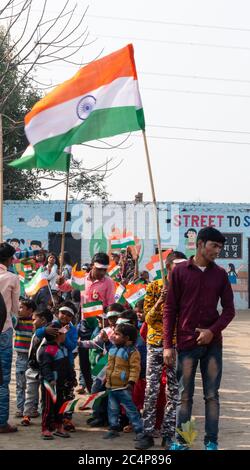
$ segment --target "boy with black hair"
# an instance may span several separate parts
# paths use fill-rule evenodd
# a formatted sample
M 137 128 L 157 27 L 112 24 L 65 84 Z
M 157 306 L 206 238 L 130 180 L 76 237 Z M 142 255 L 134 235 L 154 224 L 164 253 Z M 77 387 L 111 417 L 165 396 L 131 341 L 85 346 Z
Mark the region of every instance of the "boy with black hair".
M 140 363 L 141 369 L 139 378 L 134 387 L 133 392 L 132 398 L 134 403 L 139 411 L 143 410 L 146 382 L 146 369 L 147 349 L 146 344 L 143 338 L 141 337 L 138 326 L 138 320 L 137 315 L 135 311 L 131 309 L 126 310 L 120 314 L 116 325 L 124 323 L 127 324 L 131 324 L 136 327 L 137 331 L 137 339 L 135 345 L 140 354 L 141 361 Z M 132 425 L 128 425 L 123 428 L 123 432 L 132 432 Z
M 74 368 L 74 355 L 73 351 L 77 348 L 77 339 L 78 335 L 76 327 L 74 326 L 72 322 L 77 312 L 77 309 L 74 304 L 70 301 L 65 301 L 59 305 L 58 312 L 58 318 L 54 320 L 52 325 L 55 333 L 49 332 L 56 336 L 59 332 L 61 328 L 64 328 L 66 332 L 64 338 L 65 336 L 65 341 L 64 345 L 68 351 L 68 355 L 70 363 L 72 370 L 71 377 L 72 381 L 67 383 L 67 395 L 65 391 L 66 399 L 69 400 L 74 398 L 73 388 L 77 383 Z M 72 421 L 72 414 L 71 412 L 64 415 L 64 423 L 66 431 L 75 431 L 75 427 Z M 46 332 L 48 334 L 48 327 L 44 328 L 39 328 L 36 333 L 38 337 L 43 338 Z M 51 329 L 50 325 L 49 327 L 50 331 Z M 66 385 L 65 388 L 66 391 Z
M 44 309 L 40 311 L 35 311 L 32 316 L 33 328 L 34 333 L 33 334 L 29 351 L 28 356 L 28 367 L 25 373 L 26 383 L 26 396 L 24 405 L 23 416 L 21 423 L 24 426 L 29 426 L 31 423 L 31 419 L 40 416 L 37 410 L 39 399 L 39 388 L 40 384 L 39 373 L 39 365 L 37 359 L 37 352 L 42 343 L 42 339 L 39 339 L 36 334 L 36 330 L 47 325 L 53 321 L 53 315 L 50 310 Z
M 219 400 L 219 390 L 222 373 L 222 331 L 232 320 L 235 314 L 232 288 L 225 270 L 214 263 L 225 243 L 225 237 L 221 232 L 212 227 L 207 227 L 200 230 L 197 237 L 197 251 L 195 256 L 184 262 L 177 265 L 172 273 L 167 297 L 164 310 L 164 359 L 168 368 L 173 365 L 175 353 L 173 345 L 174 333 L 177 319 L 176 343 L 178 356 L 177 367 L 177 377 L 179 385 L 179 393 L 177 409 L 177 427 L 181 428 L 182 423 L 190 421 L 191 417 L 196 370 L 199 362 L 202 377 L 205 405 L 205 429 L 204 446 L 205 450 L 218 450 Z M 171 446 L 170 450 L 186 450 L 187 446 L 179 436 L 175 436 L 177 441 Z M 217 308 L 219 298 L 222 306 L 222 312 L 220 316 Z
M 145 320 L 147 324 L 147 338 L 146 336 L 147 350 L 146 385 L 143 415 L 143 419 L 145 435 L 140 441 L 137 441 L 137 449 L 145 449 L 154 446 L 154 439 L 157 411 L 157 407 L 159 407 L 158 398 L 164 365 L 163 358 L 163 309 L 168 287 L 163 288 L 163 279 L 152 281 L 148 284 L 144 301 Z M 161 405 L 164 409 L 164 414 L 161 429 L 162 443 L 162 447 L 168 449 L 171 444 L 175 434 L 176 414 L 176 408 L 178 396 L 178 387 L 175 367 L 173 363 L 172 366 L 167 367 L 166 372 L 167 377 L 166 398 L 166 405 Z M 185 260 L 185 255 L 180 252 L 176 251 L 171 253 L 167 256 L 166 265 L 168 276 L 166 284 L 168 285 L 168 279 L 173 268 L 174 260 Z
M 65 431 L 63 424 L 63 414 L 59 413 L 61 407 L 67 399 L 67 392 L 65 395 L 65 385 L 72 381 L 72 369 L 69 358 L 67 349 L 64 345 L 66 333 L 62 327 L 58 332 L 57 336 L 53 336 L 46 333 L 45 336 L 46 341 L 41 346 L 38 352 L 38 361 L 40 366 L 42 393 L 42 438 L 46 440 L 50 440 L 54 438 L 51 429 L 56 428 L 54 435 L 64 438 L 69 438 L 70 434 Z M 56 400 L 53 400 L 53 394 L 50 390 L 56 390 Z
M 109 256 L 105 253 L 100 252 L 95 254 L 91 262 L 91 270 L 86 274 L 84 278 L 85 284 L 85 289 L 82 293 L 82 303 L 87 303 L 95 301 L 102 301 L 104 309 L 114 302 L 115 285 L 113 281 L 107 274 L 107 270 L 109 266 Z M 66 292 L 72 290 L 71 284 L 71 280 L 65 280 L 63 276 L 59 276 L 57 281 L 59 289 L 63 292 Z
M 28 367 L 28 354 L 31 342 L 33 331 L 33 327 L 32 316 L 36 309 L 36 305 L 34 301 L 30 300 L 21 300 L 18 315 L 12 317 L 13 325 L 15 332 L 14 349 L 16 352 L 16 394 L 17 406 L 16 417 L 23 417 L 23 414 L 25 399 L 26 382 L 25 373 Z
M 119 423 L 120 405 L 124 405 L 123 406 L 138 438 L 143 434 L 143 424 L 140 415 L 135 406 L 132 399 L 132 390 L 140 375 L 140 354 L 135 346 L 137 338 L 137 331 L 135 327 L 129 324 L 119 324 L 115 329 L 113 341 L 114 345 L 109 351 L 108 363 L 106 379 L 106 387 L 109 391 L 108 406 L 108 414 L 110 430 L 104 437 L 104 439 L 111 439 L 119 436 Z

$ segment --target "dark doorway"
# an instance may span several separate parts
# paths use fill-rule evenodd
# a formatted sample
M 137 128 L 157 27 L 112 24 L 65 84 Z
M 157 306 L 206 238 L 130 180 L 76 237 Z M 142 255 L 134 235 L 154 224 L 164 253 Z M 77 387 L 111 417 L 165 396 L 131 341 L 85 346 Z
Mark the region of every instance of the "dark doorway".
M 65 251 L 68 251 L 70 254 L 72 262 L 72 264 L 78 263 L 78 268 L 80 268 L 81 264 L 81 239 L 74 239 L 71 233 L 65 233 Z M 62 235 L 63 234 L 59 233 L 50 232 L 49 235 L 48 245 L 49 247 L 49 252 L 56 252 L 54 253 L 58 255 L 60 254 L 61 246 L 61 241 Z

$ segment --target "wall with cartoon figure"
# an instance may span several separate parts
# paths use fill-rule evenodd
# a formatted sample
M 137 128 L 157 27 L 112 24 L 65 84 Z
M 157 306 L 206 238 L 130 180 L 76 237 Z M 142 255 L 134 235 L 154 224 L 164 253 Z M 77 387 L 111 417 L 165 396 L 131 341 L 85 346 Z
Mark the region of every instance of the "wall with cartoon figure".
M 196 251 L 196 244 L 197 234 L 197 230 L 193 228 L 190 228 L 185 232 L 184 237 L 186 238 L 185 245 L 185 254 L 187 257 L 188 258 L 195 255 Z
M 200 229 L 207 226 L 213 226 L 220 230 L 226 237 L 226 242 L 217 263 L 227 271 L 235 296 L 236 308 L 247 309 L 249 304 L 248 279 L 249 266 L 250 226 L 250 205 L 246 204 L 198 203 L 175 203 L 159 202 L 158 206 L 162 244 L 163 249 L 171 248 L 181 250 L 189 257 L 195 254 L 196 237 Z M 110 241 L 113 236 L 128 236 L 132 234 L 137 244 L 133 249 L 139 253 L 140 270 L 144 269 L 150 259 L 157 251 L 154 212 L 151 202 L 136 204 L 129 202 L 110 202 L 100 204 L 98 211 L 94 202 L 70 201 L 68 208 L 69 217 L 66 226 L 66 232 L 72 236 L 72 243 L 74 238 L 80 239 L 81 252 L 79 256 L 82 262 L 89 262 L 94 253 L 98 251 L 111 252 Z M 48 249 L 51 236 L 55 234 L 60 234 L 62 229 L 64 206 L 64 201 L 6 201 L 4 205 L 4 239 L 9 241 L 18 250 L 30 247 Z M 174 231 L 175 237 L 170 236 Z
M 4 204 L 4 223 L 3 232 L 4 240 L 8 242 L 15 247 L 16 251 L 20 251 L 26 249 L 32 249 L 34 250 L 41 249 L 48 250 L 49 232 L 61 232 L 62 223 L 57 222 L 55 214 L 58 213 L 63 214 L 64 208 L 64 201 L 53 201 L 52 203 L 45 201 L 6 201 Z M 66 229 L 70 230 L 70 225 L 67 223 Z
M 221 266 L 226 270 L 230 282 L 234 293 L 236 307 L 240 309 L 246 309 L 249 305 L 248 278 L 249 266 L 249 250 L 250 228 L 250 205 L 246 204 L 200 203 L 181 203 L 179 206 L 179 213 L 174 216 L 174 225 L 179 228 L 179 241 L 178 248 L 187 255 L 191 256 L 195 254 L 194 246 L 192 244 L 196 239 L 199 230 L 207 226 L 213 226 L 222 232 L 226 238 L 226 242 L 224 247 L 217 262 Z

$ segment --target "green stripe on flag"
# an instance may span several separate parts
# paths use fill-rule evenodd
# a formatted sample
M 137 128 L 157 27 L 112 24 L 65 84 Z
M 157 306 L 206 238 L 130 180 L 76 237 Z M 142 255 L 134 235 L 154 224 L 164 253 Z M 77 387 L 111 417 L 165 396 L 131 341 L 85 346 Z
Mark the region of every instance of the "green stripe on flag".
M 83 306 L 83 308 L 88 308 L 96 306 L 98 306 L 102 305 L 102 301 L 95 301 L 93 302 L 85 303 Z
M 42 168 L 50 168 L 52 164 L 56 161 L 62 151 L 68 146 L 102 138 L 109 137 L 127 132 L 145 129 L 144 113 L 142 108 L 137 110 L 134 106 L 125 106 L 103 109 L 93 110 L 86 120 L 78 126 L 71 129 L 67 132 L 63 134 L 46 139 L 34 145 L 38 164 L 43 165 Z
M 98 376 L 98 375 L 105 366 L 107 365 L 108 361 L 108 354 L 104 354 L 106 355 L 102 356 L 95 366 L 92 371 L 92 375 L 95 377 Z
M 31 170 L 36 168 L 43 169 L 50 169 L 50 170 L 67 172 L 69 171 L 70 161 L 71 154 L 66 152 L 62 152 L 55 161 L 51 162 L 38 159 L 33 149 L 33 154 L 28 155 L 24 155 L 20 158 L 15 160 L 8 165 L 14 168 L 19 169 Z

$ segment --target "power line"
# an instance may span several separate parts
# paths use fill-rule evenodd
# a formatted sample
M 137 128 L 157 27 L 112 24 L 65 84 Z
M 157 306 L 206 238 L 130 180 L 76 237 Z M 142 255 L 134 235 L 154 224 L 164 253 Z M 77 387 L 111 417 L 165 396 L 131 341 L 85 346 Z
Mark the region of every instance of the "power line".
M 110 17 L 100 15 L 96 15 L 88 14 L 87 16 L 95 18 L 105 19 L 110 20 L 114 20 L 129 21 L 138 23 L 159 24 L 174 26 L 192 27 L 195 28 L 213 29 L 222 30 L 232 31 L 245 32 L 250 32 L 250 28 L 243 28 L 226 26 L 214 25 L 204 25 L 194 23 L 190 23 L 174 22 L 162 20 L 149 20 L 133 18 L 115 17 Z
M 240 79 L 236 79 L 220 77 L 213 77 L 197 75 L 176 74 L 167 73 L 155 72 L 150 72 L 138 71 L 138 74 L 148 75 L 157 76 L 166 76 L 176 78 L 201 79 L 199 80 L 211 80 L 218 81 L 233 82 L 246 83 L 250 83 L 250 79 L 248 80 Z
M 153 88 L 141 87 L 141 90 L 154 91 L 159 92 L 163 91 L 164 92 L 185 93 L 190 94 L 207 95 L 224 96 L 229 97 L 246 98 L 250 98 L 250 95 L 234 94 L 225 93 L 213 92 L 202 91 L 184 90 L 179 89 L 161 88 Z
M 222 129 L 201 128 L 195 127 L 174 126 L 164 125 L 156 125 L 148 124 L 147 127 L 162 128 L 171 129 L 186 130 L 206 132 L 228 133 L 235 134 L 245 134 L 250 135 L 250 131 L 238 131 Z
M 243 50 L 250 51 L 250 47 L 238 46 L 231 46 L 218 44 L 204 43 L 194 42 L 186 41 L 188 42 L 183 41 L 163 40 L 159 39 L 139 38 L 129 36 L 129 37 L 120 36 L 106 35 L 101 34 L 99 37 L 106 38 L 116 39 L 120 39 L 134 41 L 142 41 L 158 43 L 162 43 L 176 45 L 196 46 L 201 47 L 207 47 L 218 48 L 234 50 Z
M 175 137 L 159 136 L 147 135 L 148 138 L 165 140 L 169 140 L 186 141 L 202 142 L 213 143 L 227 144 L 244 145 L 250 145 L 250 142 L 232 141 L 226 141 L 207 139 L 197 139 L 193 138 Z M 142 135 L 133 133 L 133 136 L 138 137 L 142 137 L 140 136 Z

